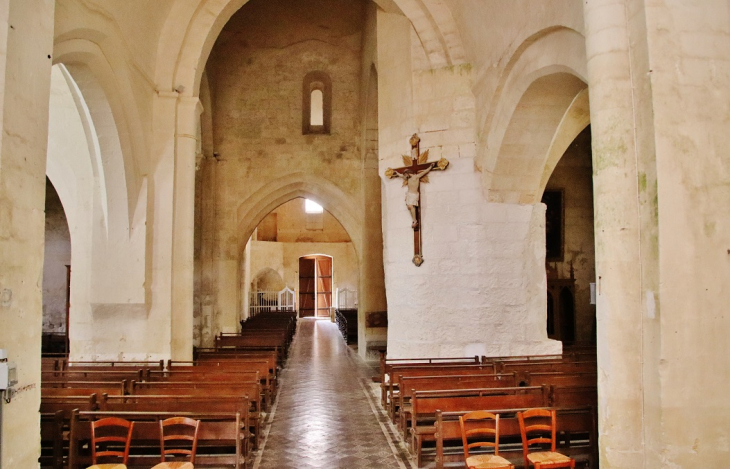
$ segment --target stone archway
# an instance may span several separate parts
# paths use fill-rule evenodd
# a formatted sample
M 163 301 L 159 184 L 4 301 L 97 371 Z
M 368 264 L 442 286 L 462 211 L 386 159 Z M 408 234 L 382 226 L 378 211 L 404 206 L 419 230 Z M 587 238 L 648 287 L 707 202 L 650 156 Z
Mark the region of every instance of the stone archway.
M 235 12 L 239 10 L 248 0 L 201 0 L 197 5 L 193 2 L 178 2 L 173 5 L 161 33 L 157 54 L 157 67 L 155 80 L 161 90 L 167 92 L 178 91 L 185 96 L 198 96 L 200 83 L 208 57 L 215 42 L 223 27 Z M 386 12 L 404 14 L 410 21 L 432 68 L 438 68 L 466 63 L 466 56 L 456 24 L 446 3 L 442 0 L 374 0 Z
M 482 150 L 476 164 L 481 168 L 484 189 L 490 190 L 494 176 L 494 171 L 503 148 L 508 127 L 512 125 L 520 103 L 528 89 L 541 78 L 555 74 L 572 75 L 582 82 L 587 83 L 585 64 L 585 37 L 575 30 L 561 26 L 555 26 L 537 32 L 524 40 L 515 50 L 500 76 L 492 98 L 493 104 L 488 109 L 479 123 L 481 130 L 477 143 Z
M 541 195 L 538 191 L 552 144 L 556 137 L 563 138 L 559 130 L 570 134 L 575 129 L 569 128 L 564 118 L 579 93 L 586 89 L 586 84 L 574 75 L 562 72 L 556 72 L 541 77 L 533 81 L 524 93 L 516 106 L 506 130 L 497 159 L 492 170 L 492 179 L 489 191 L 489 201 L 527 204 L 536 203 Z
M 145 338 L 127 328 L 112 326 L 105 321 L 144 311 L 144 259 L 137 253 L 144 252 L 145 230 L 133 225 L 134 218 L 129 211 L 126 171 L 114 113 L 106 94 L 89 67 L 76 62 L 70 67 L 74 76 L 61 64 L 57 64 L 52 71 L 47 163 L 47 175 L 57 190 L 69 220 L 74 269 L 70 289 L 70 352 L 73 359 L 90 359 L 94 356 L 118 357 L 120 352 L 116 347 L 106 348 L 103 344 L 118 343 L 120 340 L 109 340 L 111 331 L 128 341 L 127 354 L 143 353 Z M 95 321 L 93 317 L 103 311 L 110 313 Z M 137 343 L 131 337 L 140 337 Z

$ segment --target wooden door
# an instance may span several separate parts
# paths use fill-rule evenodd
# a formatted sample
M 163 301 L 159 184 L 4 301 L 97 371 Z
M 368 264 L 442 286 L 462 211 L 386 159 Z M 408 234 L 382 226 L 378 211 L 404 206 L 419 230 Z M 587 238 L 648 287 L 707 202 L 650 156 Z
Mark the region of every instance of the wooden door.
M 315 259 L 311 258 L 299 258 L 299 317 L 311 317 L 315 315 L 315 297 L 316 293 L 315 270 Z
M 317 276 L 317 300 L 316 304 L 317 310 L 317 317 L 329 317 L 332 304 L 332 258 L 323 256 L 317 256 L 316 260 Z

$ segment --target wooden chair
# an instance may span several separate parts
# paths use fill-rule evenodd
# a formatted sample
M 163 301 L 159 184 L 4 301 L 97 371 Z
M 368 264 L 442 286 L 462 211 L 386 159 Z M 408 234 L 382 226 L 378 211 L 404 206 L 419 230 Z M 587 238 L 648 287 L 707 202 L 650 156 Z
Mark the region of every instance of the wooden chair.
M 575 460 L 556 451 L 556 411 L 537 408 L 518 413 L 518 418 L 522 440 L 525 469 L 529 468 L 531 463 L 535 469 L 575 468 Z M 536 451 L 530 452 L 530 445 L 544 445 L 550 443 L 550 451 Z
M 92 465 L 87 469 L 126 469 L 128 461 L 131 439 L 134 423 L 127 420 L 115 417 L 109 417 L 93 421 L 91 427 L 92 445 Z M 121 463 L 112 463 L 98 464 L 98 458 L 114 457 L 123 459 Z M 109 443 L 116 444 L 116 446 L 124 445 L 124 451 L 108 448 Z M 97 451 L 97 445 L 99 445 L 104 448 Z
M 194 467 L 199 427 L 200 421 L 185 417 L 173 417 L 160 421 L 160 430 L 161 462 L 151 469 L 193 469 Z M 166 461 L 166 456 L 176 456 L 178 455 L 187 456 L 191 459 L 189 461 L 177 462 Z M 189 443 L 190 449 L 179 447 L 184 443 Z
M 507 460 L 499 455 L 499 415 L 485 411 L 473 411 L 459 417 L 466 469 L 514 469 L 514 466 Z M 494 448 L 494 454 L 488 454 L 470 455 L 469 450 L 478 447 L 487 447 Z M 468 423 L 474 421 L 477 426 Z M 474 441 L 475 437 L 479 437 L 477 441 Z M 468 439 L 472 440 L 471 444 Z

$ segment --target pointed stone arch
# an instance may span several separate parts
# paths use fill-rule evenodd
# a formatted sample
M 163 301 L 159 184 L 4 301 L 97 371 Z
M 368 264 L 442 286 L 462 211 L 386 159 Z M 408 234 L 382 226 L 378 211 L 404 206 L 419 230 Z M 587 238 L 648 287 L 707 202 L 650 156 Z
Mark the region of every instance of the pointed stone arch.
M 482 171 L 482 183 L 486 191 L 491 192 L 496 165 L 502 148 L 507 130 L 514 120 L 515 113 L 529 87 L 538 80 L 548 75 L 560 73 L 574 76 L 586 84 L 587 78 L 585 51 L 585 37 L 578 31 L 562 26 L 555 26 L 538 31 L 523 41 L 516 49 L 504 67 L 493 95 L 493 103 L 479 125 L 481 130 L 477 138 L 479 147 L 477 165 Z
M 270 181 L 247 197 L 239 206 L 237 210 L 237 235 L 239 256 L 241 255 L 247 242 L 254 230 L 267 214 L 287 201 L 300 197 L 314 199 L 335 217 L 342 225 L 350 237 L 357 253 L 361 252 L 362 246 L 362 220 L 356 216 L 359 212 L 349 196 L 327 179 L 298 172 Z
M 590 120 L 589 97 L 588 88 L 585 88 L 577 94 L 564 114 L 552 140 L 543 165 L 543 170 L 539 185 L 536 192 L 537 197 L 540 197 L 544 190 L 553 171 L 568 147 L 584 129 L 590 125 Z
M 140 201 L 145 163 L 143 142 L 132 137 L 144 134 L 140 127 L 142 120 L 134 106 L 133 94 L 129 84 L 116 73 L 97 44 L 89 40 L 75 38 L 54 44 L 53 64 L 63 63 L 83 96 L 96 129 L 101 136 L 98 143 L 100 171 L 123 177 L 103 178 L 107 183 L 105 189 L 113 191 L 115 195 L 108 197 L 110 202 L 119 201 L 126 203 L 126 225 L 128 230 L 135 222 L 135 215 Z
M 562 71 L 558 68 L 553 73 L 547 74 L 533 81 L 519 101 L 505 131 L 505 135 L 492 171 L 492 179 L 489 191 L 489 200 L 494 202 L 532 204 L 539 202 L 541 194 L 539 189 L 543 176 L 546 163 L 549 157 L 552 143 L 557 139 L 562 143 L 565 139 L 558 130 L 567 130 L 568 123 L 561 127 L 566 115 L 577 95 L 586 89 L 587 85 L 575 75 Z M 561 152 L 550 161 L 554 166 L 560 158 Z M 563 150 L 571 143 L 572 139 L 568 141 Z

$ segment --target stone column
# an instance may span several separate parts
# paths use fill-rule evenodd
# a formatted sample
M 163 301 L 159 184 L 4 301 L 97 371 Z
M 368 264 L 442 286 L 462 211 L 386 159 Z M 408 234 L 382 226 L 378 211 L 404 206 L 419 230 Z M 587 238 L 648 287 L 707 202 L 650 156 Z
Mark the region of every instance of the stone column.
M 639 189 L 640 170 L 645 184 L 653 156 L 651 145 L 646 145 L 645 136 L 651 135 L 651 122 L 642 122 L 642 102 L 647 106 L 652 98 L 640 80 L 646 76 L 645 29 L 641 3 L 627 0 L 592 0 L 584 3 L 593 153 L 597 296 L 597 325 L 600 462 L 602 468 L 626 468 L 645 467 L 645 434 L 655 425 L 646 410 L 645 367 L 651 360 L 651 314 L 645 321 L 643 298 L 651 293 L 651 280 L 657 256 L 651 249 L 642 249 L 642 240 L 651 233 L 651 219 L 646 218 Z
M 200 337 L 200 347 L 212 347 L 214 343 L 214 334 L 211 328 L 214 312 L 217 274 L 215 270 L 216 264 L 214 256 L 215 252 L 216 232 L 216 216 L 217 208 L 216 204 L 217 170 L 218 160 L 213 156 L 206 156 L 201 163 L 201 183 L 200 187 L 201 193 L 201 213 L 198 218 L 202 223 L 196 228 L 200 230 L 200 304 L 200 328 L 198 332 Z
M 10 403 L 2 402 L 2 422 L 0 466 L 7 468 L 38 467 L 40 428 L 38 409 L 40 404 L 40 358 L 42 327 L 42 274 L 44 250 L 45 180 L 54 18 L 54 0 L 12 0 L 0 3 L 0 104 L 2 108 L 0 142 L 0 266 L 0 347 L 6 351 L 9 359 L 17 364 L 18 383 Z
M 358 305 L 358 352 L 363 359 L 376 357 L 366 357 L 368 342 L 387 342 L 387 330 L 383 328 L 366 328 L 368 313 L 387 310 L 385 294 L 383 263 L 383 239 L 381 217 L 381 180 L 378 174 L 379 170 L 377 156 L 374 150 L 365 155 L 363 171 L 363 202 L 364 218 L 362 240 L 362 250 L 359 254 L 360 266 Z
M 198 147 L 199 123 L 202 107 L 197 97 L 179 97 L 177 104 L 175 144 L 174 191 L 172 243 L 172 265 L 171 354 L 171 358 L 178 360 L 191 360 L 193 341 L 193 286 L 194 260 L 193 256 L 194 232 L 195 162 Z

